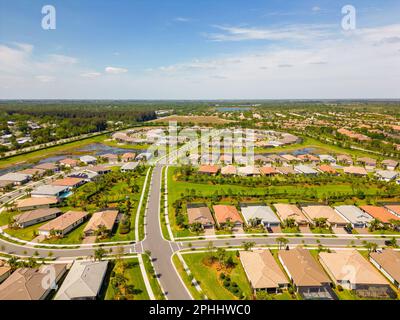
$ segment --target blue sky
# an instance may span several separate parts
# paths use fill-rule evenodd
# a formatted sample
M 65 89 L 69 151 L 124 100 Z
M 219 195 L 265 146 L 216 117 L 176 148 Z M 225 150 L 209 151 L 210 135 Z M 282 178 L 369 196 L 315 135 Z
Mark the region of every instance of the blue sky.
M 303 1 L 276 0 L 272 1 L 204 0 L 193 1 L 183 0 L 122 0 L 112 1 L 70 0 L 66 1 L 0 0 L 0 98 L 136 98 L 140 99 L 257 98 L 400 98 L 392 83 L 399 80 L 397 73 L 387 76 L 387 71 L 400 67 L 400 2 L 396 0 L 331 1 L 327 0 Z M 342 6 L 352 4 L 357 10 L 357 30 L 345 33 L 341 27 Z M 47 4 L 54 5 L 57 13 L 57 29 L 44 31 L 41 27 L 41 7 Z

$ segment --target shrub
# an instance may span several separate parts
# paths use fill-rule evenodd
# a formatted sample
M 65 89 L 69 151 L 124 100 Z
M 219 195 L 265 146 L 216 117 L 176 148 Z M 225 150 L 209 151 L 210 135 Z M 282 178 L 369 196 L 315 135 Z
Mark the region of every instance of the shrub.
M 230 285 L 230 281 L 226 280 L 225 279 L 223 283 L 224 287 L 228 288 Z
M 226 276 L 225 275 L 224 273 L 221 273 L 219 277 L 220 277 L 221 280 L 224 280 Z
M 337 289 L 340 293 L 341 292 L 343 291 L 343 287 L 341 285 L 337 285 Z

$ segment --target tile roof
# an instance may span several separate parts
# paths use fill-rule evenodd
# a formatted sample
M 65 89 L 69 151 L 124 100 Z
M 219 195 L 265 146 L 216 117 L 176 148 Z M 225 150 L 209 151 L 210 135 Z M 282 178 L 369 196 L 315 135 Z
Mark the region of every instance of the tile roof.
M 234 223 L 239 222 L 243 223 L 243 221 L 239 213 L 235 207 L 234 206 L 224 205 L 214 205 L 213 208 L 217 222 L 220 223 L 224 223 L 228 221 L 229 220 Z

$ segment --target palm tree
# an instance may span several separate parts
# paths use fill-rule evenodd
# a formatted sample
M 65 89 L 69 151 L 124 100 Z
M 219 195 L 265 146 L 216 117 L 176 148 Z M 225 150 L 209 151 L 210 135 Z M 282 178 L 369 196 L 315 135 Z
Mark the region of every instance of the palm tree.
M 282 250 L 280 249 L 289 243 L 289 240 L 283 237 L 278 237 L 277 239 L 276 237 L 276 241 L 278 244 L 279 250 Z
M 10 267 L 12 271 L 14 271 L 18 268 L 20 263 L 19 262 L 17 258 L 13 256 L 14 257 L 12 257 L 8 260 L 8 264 Z
M 376 243 L 372 242 L 363 241 L 364 248 L 365 247 L 368 251 L 368 256 L 369 256 L 371 252 L 376 252 L 378 245 Z
M 252 249 L 256 244 L 255 242 L 243 242 L 243 247 L 245 251 L 248 251 Z
M 102 248 L 98 248 L 100 249 L 95 250 L 94 254 L 95 262 L 96 260 L 100 261 L 102 260 L 106 253 L 106 251 Z

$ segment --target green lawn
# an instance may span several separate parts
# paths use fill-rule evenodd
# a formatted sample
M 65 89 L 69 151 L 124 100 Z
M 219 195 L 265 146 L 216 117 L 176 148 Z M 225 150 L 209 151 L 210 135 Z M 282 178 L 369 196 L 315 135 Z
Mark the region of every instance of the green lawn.
M 203 300 L 203 297 L 197 290 L 193 285 L 191 280 L 185 271 L 182 264 L 177 255 L 173 255 L 173 262 L 181 277 L 181 278 L 185 284 L 185 285 L 188 289 L 195 300 Z
M 203 259 L 206 257 L 207 253 L 191 253 L 182 255 L 193 275 L 197 280 L 199 282 L 200 286 L 209 299 L 216 300 L 234 300 L 238 298 L 225 288 L 223 286 L 222 282 L 219 278 L 219 274 L 216 268 L 207 266 L 203 263 Z M 240 262 L 233 251 L 227 251 L 227 255 L 232 255 L 233 258 L 236 265 L 230 274 L 231 280 L 237 283 L 239 287 L 245 295 L 247 299 L 251 299 L 252 295 L 252 291 Z
M 13 237 L 24 240 L 29 241 L 33 240 L 36 236 L 35 233 L 39 227 L 47 223 L 49 221 L 34 225 L 33 225 L 23 229 L 6 229 L 5 232 Z
M 139 263 L 137 258 L 132 258 L 134 259 L 130 259 L 123 261 L 128 264 L 128 268 L 125 270 L 124 275 L 128 280 L 127 283 L 129 285 L 133 285 L 136 290 L 142 291 L 134 295 L 132 300 L 149 300 L 149 296 L 146 290 L 145 284 L 140 270 Z M 115 292 L 111 284 L 111 277 L 108 278 L 108 283 L 105 296 L 105 300 L 115 300 Z M 118 273 L 120 269 L 118 264 L 114 264 L 113 271 Z
M 62 238 L 56 238 L 44 240 L 43 243 L 52 244 L 79 244 L 82 242 L 81 238 L 83 234 L 83 231 L 87 223 L 88 222 L 85 222 L 70 232 Z

